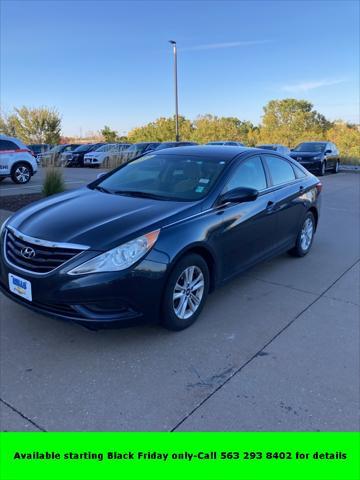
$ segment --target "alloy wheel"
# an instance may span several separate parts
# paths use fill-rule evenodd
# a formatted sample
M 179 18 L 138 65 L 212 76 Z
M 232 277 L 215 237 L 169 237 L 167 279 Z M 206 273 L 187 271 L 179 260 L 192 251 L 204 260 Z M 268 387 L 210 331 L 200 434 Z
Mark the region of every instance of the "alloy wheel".
M 205 282 L 203 273 L 198 266 L 189 266 L 180 274 L 176 282 L 173 292 L 173 305 L 174 311 L 177 317 L 183 320 L 190 318 L 196 311 L 201 303 L 203 297 Z
M 307 251 L 309 248 L 311 244 L 313 236 L 314 231 L 314 227 L 313 222 L 311 218 L 307 218 L 304 223 L 303 226 L 301 233 L 300 239 L 301 247 L 303 251 Z
M 15 172 L 15 176 L 18 182 L 21 183 L 27 183 L 30 177 L 30 172 L 28 168 L 24 166 L 20 166 L 16 168 Z

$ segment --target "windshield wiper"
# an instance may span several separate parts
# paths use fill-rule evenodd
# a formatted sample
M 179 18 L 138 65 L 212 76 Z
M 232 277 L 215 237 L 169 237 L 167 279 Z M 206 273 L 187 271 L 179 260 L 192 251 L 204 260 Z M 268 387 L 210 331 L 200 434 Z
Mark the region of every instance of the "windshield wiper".
M 93 188 L 101 192 L 110 194 L 111 192 L 105 188 L 101 186 L 96 186 Z
M 115 194 L 130 196 L 148 198 L 158 199 L 162 200 L 166 200 L 166 197 L 147 192 L 130 190 L 120 190 L 112 192 Z

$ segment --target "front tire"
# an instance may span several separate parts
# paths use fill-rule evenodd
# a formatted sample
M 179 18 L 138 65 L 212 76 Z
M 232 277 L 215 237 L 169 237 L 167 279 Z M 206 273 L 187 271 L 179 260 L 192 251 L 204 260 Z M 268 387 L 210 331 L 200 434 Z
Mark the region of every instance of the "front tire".
M 161 323 L 166 329 L 177 331 L 185 329 L 194 323 L 200 314 L 205 303 L 209 290 L 210 276 L 207 264 L 203 258 L 196 254 L 191 254 L 180 259 L 171 273 L 167 283 L 162 304 L 162 313 Z
M 324 176 L 326 172 L 326 161 L 324 160 L 321 164 L 321 166 L 319 172 L 319 176 Z
M 337 160 L 333 170 L 333 173 L 336 174 L 339 172 L 339 162 L 340 164 L 339 160 Z
M 32 173 L 31 169 L 27 163 L 23 162 L 16 164 L 13 168 L 11 174 L 12 181 L 17 184 L 25 184 L 29 182 L 32 175 Z
M 301 257 L 305 256 L 310 250 L 312 245 L 316 226 L 314 216 L 312 212 L 308 212 L 305 217 L 300 230 L 297 237 L 295 247 L 290 250 L 289 252 L 292 256 Z

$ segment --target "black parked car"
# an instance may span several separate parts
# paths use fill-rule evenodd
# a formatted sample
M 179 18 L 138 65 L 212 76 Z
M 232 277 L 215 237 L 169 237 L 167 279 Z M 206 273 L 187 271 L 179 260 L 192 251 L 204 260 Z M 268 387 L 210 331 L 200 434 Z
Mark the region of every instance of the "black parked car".
M 83 167 L 84 165 L 84 155 L 92 151 L 93 151 L 102 146 L 106 144 L 104 143 L 97 143 L 95 144 L 87 144 L 81 145 L 73 151 L 73 153 L 66 158 L 66 161 L 65 166 L 68 167 Z
M 36 202 L 14 214 L 2 228 L 1 239 L 0 288 L 12 299 L 36 311 L 64 319 L 90 324 L 118 322 L 128 324 L 141 318 L 154 322 L 159 321 L 169 329 L 180 330 L 192 324 L 201 312 L 207 296 L 215 287 L 257 263 L 286 251 L 301 257 L 309 253 L 319 218 L 321 182 L 296 162 L 269 151 L 246 148 L 197 146 L 160 150 L 123 165 L 83 188 Z
M 53 146 L 49 144 L 31 144 L 27 146 L 33 153 L 36 158 L 40 155 L 49 151 Z
M 52 148 L 46 152 L 38 154 L 37 159 L 38 162 L 43 164 L 44 165 L 45 165 L 49 162 L 55 165 L 59 165 L 59 161 L 61 157 L 62 154 L 73 151 L 75 149 L 80 145 L 77 144 L 60 144 L 62 145 L 57 145 Z
M 160 142 L 141 142 L 131 145 L 124 153 L 124 157 L 127 161 L 140 156 L 151 151 L 155 150 L 160 144 Z
M 185 146 L 190 146 L 199 145 L 195 142 L 192 142 L 180 141 L 178 142 L 166 142 L 160 143 L 160 145 L 154 149 L 157 151 L 160 150 L 167 148 L 171 148 Z
M 308 170 L 316 172 L 319 176 L 323 176 L 328 169 L 335 173 L 339 172 L 340 159 L 339 152 L 336 146 L 330 142 L 303 142 L 290 151 L 290 156 L 299 162 Z

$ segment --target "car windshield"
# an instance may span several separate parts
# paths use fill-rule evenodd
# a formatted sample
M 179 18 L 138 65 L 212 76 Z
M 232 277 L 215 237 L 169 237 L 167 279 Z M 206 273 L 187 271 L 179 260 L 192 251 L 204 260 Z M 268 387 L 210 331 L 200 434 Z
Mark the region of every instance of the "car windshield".
M 82 145 L 78 147 L 74 150 L 75 153 L 87 151 L 93 146 L 86 144 L 84 145 Z
M 295 147 L 294 151 L 305 152 L 321 152 L 325 149 L 326 145 L 326 143 L 315 143 L 310 142 L 306 143 L 302 143 Z
M 49 153 L 54 153 L 62 151 L 65 147 L 66 149 L 66 145 L 58 145 L 54 147 L 50 150 L 49 149 Z
M 35 153 L 41 152 L 43 149 L 44 148 L 45 150 L 45 145 L 44 147 L 41 145 L 37 144 L 35 145 L 29 145 L 28 147 Z
M 153 153 L 142 157 L 125 165 L 97 184 L 95 188 L 109 193 L 152 198 L 164 200 L 194 201 L 202 198 L 208 193 L 224 168 L 225 162 L 220 159 L 209 159 L 205 157 L 158 154 Z
M 100 147 L 95 150 L 97 152 L 104 152 L 114 149 L 116 146 L 116 144 L 106 144 L 108 145 L 104 145 Z
M 134 144 L 130 147 L 129 147 L 128 151 L 131 152 L 137 151 L 142 149 L 146 147 L 149 144 L 143 143 L 139 143 L 141 144 Z

